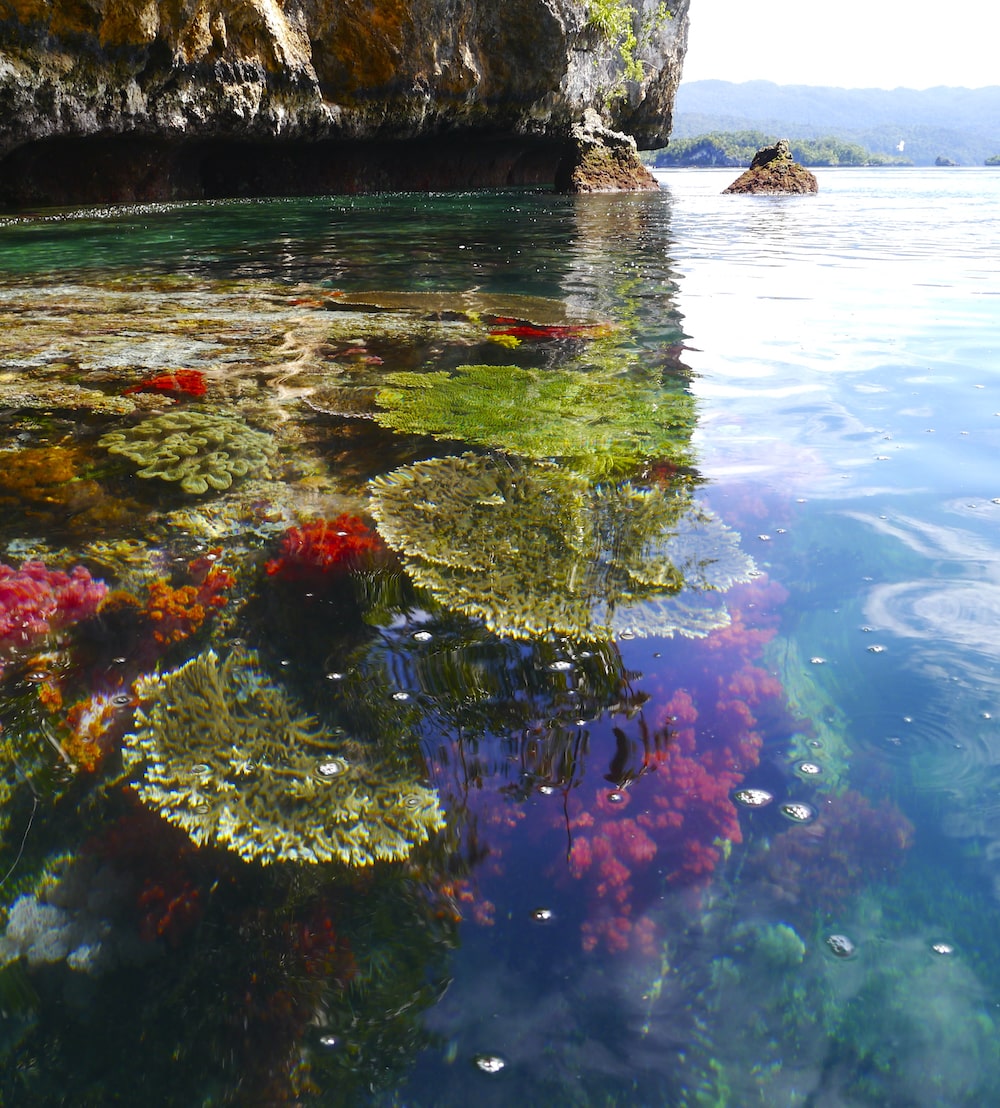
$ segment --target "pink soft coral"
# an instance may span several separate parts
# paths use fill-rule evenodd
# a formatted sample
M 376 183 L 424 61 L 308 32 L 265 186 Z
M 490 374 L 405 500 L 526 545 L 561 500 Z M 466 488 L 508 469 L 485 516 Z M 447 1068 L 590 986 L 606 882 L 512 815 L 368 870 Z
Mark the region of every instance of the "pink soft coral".
M 107 592 L 104 582 L 94 580 L 84 567 L 78 566 L 68 573 L 49 569 L 42 562 L 26 562 L 18 569 L 0 563 L 0 673 L 2 673 L 2 655 L 33 648 L 44 637 L 91 616 L 97 611 Z

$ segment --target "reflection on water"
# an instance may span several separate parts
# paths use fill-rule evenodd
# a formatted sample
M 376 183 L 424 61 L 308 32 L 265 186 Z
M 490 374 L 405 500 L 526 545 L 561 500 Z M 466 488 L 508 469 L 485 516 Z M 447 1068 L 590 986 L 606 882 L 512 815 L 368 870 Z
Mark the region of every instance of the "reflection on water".
M 16 1103 L 468 1104 L 988 1104 L 1000 1081 L 995 1012 L 1000 956 L 994 927 L 997 593 L 995 454 L 1000 381 L 986 355 L 998 341 L 983 233 L 997 219 L 995 174 L 836 173 L 818 197 L 757 200 L 717 196 L 716 175 L 677 172 L 656 196 L 558 198 L 529 192 L 163 206 L 8 217 L 0 228 L 0 460 L 0 967 L 2 1097 Z

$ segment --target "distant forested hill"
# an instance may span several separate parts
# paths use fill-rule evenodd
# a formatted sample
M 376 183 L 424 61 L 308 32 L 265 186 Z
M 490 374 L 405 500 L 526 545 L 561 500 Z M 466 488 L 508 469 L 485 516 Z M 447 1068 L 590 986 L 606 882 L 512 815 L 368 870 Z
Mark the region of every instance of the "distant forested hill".
M 1000 86 L 972 90 L 943 87 L 926 90 L 844 89 L 818 86 L 780 85 L 765 80 L 741 83 L 709 80 L 681 83 L 675 101 L 672 136 L 681 140 L 714 132 L 759 131 L 790 139 L 814 139 L 830 137 L 857 144 L 877 154 L 895 155 L 901 152 L 916 165 L 933 165 L 938 158 L 945 158 L 959 165 L 983 165 L 986 158 L 1000 153 Z

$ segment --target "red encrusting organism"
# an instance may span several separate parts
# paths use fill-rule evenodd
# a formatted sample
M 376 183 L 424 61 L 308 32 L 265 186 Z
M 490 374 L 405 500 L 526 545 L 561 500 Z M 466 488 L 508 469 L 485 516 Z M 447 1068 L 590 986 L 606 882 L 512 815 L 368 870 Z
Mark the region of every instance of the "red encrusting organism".
M 162 373 L 146 379 L 122 391 L 125 395 L 142 392 L 171 393 L 194 397 L 203 397 L 207 390 L 203 371 L 196 370 L 181 369 L 171 372 Z
M 266 562 L 266 574 L 288 581 L 299 582 L 320 583 L 331 574 L 335 574 L 361 567 L 385 550 L 381 538 L 358 517 L 343 513 L 332 520 L 314 519 L 301 527 L 293 526 L 282 536 L 279 557 Z

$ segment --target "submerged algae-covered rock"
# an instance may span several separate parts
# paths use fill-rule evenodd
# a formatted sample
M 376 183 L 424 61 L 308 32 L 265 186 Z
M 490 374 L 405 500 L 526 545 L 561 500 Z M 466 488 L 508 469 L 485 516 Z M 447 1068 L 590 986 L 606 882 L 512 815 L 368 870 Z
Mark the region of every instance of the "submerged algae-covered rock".
M 384 386 L 376 395 L 375 421 L 400 432 L 425 434 L 499 449 L 530 459 L 559 458 L 576 471 L 593 477 L 622 476 L 645 459 L 656 458 L 681 466 L 689 462 L 689 440 L 695 419 L 694 400 L 687 392 L 673 392 L 625 376 L 564 370 L 531 370 L 514 366 L 464 365 L 453 371 L 387 373 Z
M 123 431 L 110 432 L 101 437 L 99 444 L 113 454 L 122 455 L 141 465 L 136 475 L 176 483 L 186 492 L 199 495 L 212 489 L 221 491 L 230 488 L 234 478 L 267 469 L 267 463 L 277 450 L 271 435 L 253 429 L 235 416 L 196 411 L 188 409 L 153 417 Z
M 196 844 L 221 844 L 247 861 L 320 863 L 334 861 L 355 866 L 406 858 L 415 844 L 424 842 L 444 824 L 436 792 L 366 759 L 362 745 L 318 726 L 313 718 L 299 713 L 283 689 L 264 678 L 253 652 L 237 648 L 223 661 L 210 649 L 170 672 L 140 678 L 136 687 L 141 703 L 133 732 L 125 736 L 123 757 L 140 798 L 170 822 L 184 829 Z
M 753 561 L 739 549 L 737 537 L 681 491 L 672 494 L 624 483 L 594 486 L 578 475 L 550 466 L 469 454 L 417 462 L 371 481 L 371 511 L 386 542 L 400 553 L 411 578 L 448 609 L 482 620 L 496 634 L 518 638 L 549 635 L 600 641 L 624 630 L 636 635 L 704 634 L 729 620 L 715 594 L 752 574 Z M 644 614 L 645 600 L 684 596 L 676 606 L 660 605 Z M 687 603 L 688 593 L 713 597 L 707 607 Z

